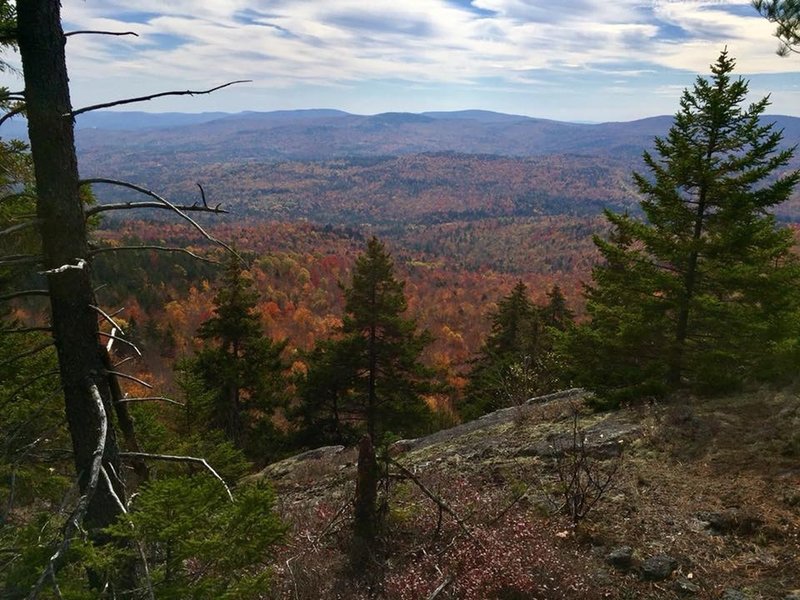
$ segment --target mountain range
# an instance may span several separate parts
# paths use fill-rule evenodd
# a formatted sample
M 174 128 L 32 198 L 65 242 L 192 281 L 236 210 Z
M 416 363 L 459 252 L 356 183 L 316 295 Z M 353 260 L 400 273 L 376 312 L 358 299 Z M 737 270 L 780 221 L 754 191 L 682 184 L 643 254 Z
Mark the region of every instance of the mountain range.
M 328 109 L 290 111 L 194 114 L 97 111 L 78 116 L 76 137 L 82 175 L 126 179 L 170 194 L 177 200 L 196 199 L 196 182 L 203 182 L 216 198 L 250 216 L 317 219 L 351 223 L 384 221 L 401 222 L 430 218 L 437 220 L 599 211 L 602 207 L 636 205 L 630 172 L 642 168 L 641 153 L 653 145 L 654 136 L 665 136 L 673 119 L 666 115 L 632 121 L 593 124 L 565 122 L 479 110 L 359 115 Z M 770 116 L 763 118 L 784 131 L 785 145 L 800 144 L 800 117 Z M 3 126 L 5 137 L 24 136 L 24 120 L 18 118 Z M 119 196 L 115 190 L 104 190 L 101 200 Z M 799 212 L 790 207 L 782 216 Z

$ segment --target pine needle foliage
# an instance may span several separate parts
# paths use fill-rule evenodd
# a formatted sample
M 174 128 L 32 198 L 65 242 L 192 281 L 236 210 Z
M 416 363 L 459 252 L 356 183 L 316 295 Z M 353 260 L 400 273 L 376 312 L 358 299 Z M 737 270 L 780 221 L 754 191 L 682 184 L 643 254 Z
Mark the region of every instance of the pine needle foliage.
M 338 337 L 319 345 L 310 356 L 308 374 L 300 386 L 303 404 L 299 411 L 301 418 L 301 436 L 308 441 L 310 431 L 324 435 L 316 441 L 355 442 L 365 429 L 376 443 L 391 435 L 418 435 L 431 425 L 431 413 L 422 396 L 434 389 L 433 372 L 422 364 L 420 356 L 432 339 L 427 331 L 418 332 L 416 320 L 405 316 L 407 305 L 404 293 L 404 283 L 395 277 L 393 260 L 382 242 L 374 237 L 369 240 L 365 252 L 356 259 L 350 285 L 343 288 L 345 300 L 345 313 Z
M 608 404 L 663 394 L 682 386 L 707 394 L 732 389 L 751 379 L 775 377 L 786 373 L 796 356 L 799 269 L 790 229 L 778 226 L 771 210 L 789 197 L 800 177 L 798 172 L 786 170 L 794 149 L 780 149 L 782 134 L 762 118 L 769 98 L 744 106 L 748 88 L 746 80 L 731 77 L 735 63 L 725 50 L 711 68 L 711 78 L 698 77 L 692 90 L 685 90 L 668 136 L 655 139 L 655 151 L 643 154 L 648 175 L 634 174 L 645 219 L 605 212 L 613 230 L 608 239 L 595 238 L 604 262 L 594 270 L 592 283 L 585 292 L 591 322 L 577 329 L 569 344 L 578 382 L 595 390 Z
M 286 369 L 282 356 L 287 342 L 275 342 L 265 335 L 256 308 L 258 295 L 238 256 L 231 255 L 226 263 L 214 301 L 214 315 L 199 327 L 198 338 L 205 344 L 195 355 L 181 365 L 190 406 L 190 418 L 193 423 L 208 429 L 223 431 L 227 439 L 253 459 L 262 461 L 279 447 L 279 433 L 272 424 L 273 415 L 285 402 L 286 382 L 283 374 Z

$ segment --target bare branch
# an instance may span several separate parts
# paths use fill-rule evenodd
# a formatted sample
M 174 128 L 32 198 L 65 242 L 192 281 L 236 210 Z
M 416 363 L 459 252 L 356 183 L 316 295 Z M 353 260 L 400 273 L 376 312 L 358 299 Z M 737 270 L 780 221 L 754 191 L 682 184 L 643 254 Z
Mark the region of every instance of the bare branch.
M 142 380 L 131 375 L 116 371 L 111 370 L 107 370 L 106 372 L 121 378 L 133 381 L 149 389 L 153 389 L 153 386 L 146 382 Z
M 0 368 L 10 364 L 22 359 L 36 354 L 48 348 L 55 343 L 51 340 L 48 341 L 30 350 L 21 353 L 11 358 L 4 361 L 0 362 Z
M 198 260 L 214 264 L 219 264 L 219 262 L 198 255 L 186 249 L 182 248 L 169 247 L 149 245 L 140 245 L 136 246 L 128 246 L 106 247 L 98 248 L 91 251 L 89 254 L 94 255 L 102 253 L 122 251 L 151 250 L 169 252 L 182 253 L 190 256 Z
M 134 359 L 134 357 L 130 356 L 127 357 L 114 364 L 113 367 L 116 368 Z
M 30 290 L 24 290 L 1 295 L 0 296 L 0 301 L 6 301 L 11 300 L 17 298 L 29 296 L 42 296 L 46 297 L 49 296 L 49 291 L 42 289 L 34 289 Z
M 123 328 L 107 313 L 103 310 L 97 306 L 90 304 L 89 303 L 89 307 L 96 311 L 98 313 L 110 324 L 114 327 L 119 330 L 122 335 L 125 335 Z
M 224 480 L 210 465 L 204 458 L 185 456 L 180 456 L 134 452 L 120 452 L 120 458 L 147 458 L 156 460 L 160 460 L 172 462 L 181 462 L 201 464 L 217 479 L 222 483 L 230 500 L 233 501 L 233 496 L 228 485 Z
M 26 110 L 26 104 L 20 104 L 20 105 L 11 110 L 5 114 L 0 118 L 0 127 L 6 121 L 15 116 L 22 113 Z
M 459 515 L 448 505 L 440 498 L 428 489 L 419 479 L 416 475 L 407 468 L 392 458 L 388 458 L 388 462 L 398 468 L 403 476 L 409 479 L 431 500 L 442 510 L 451 515 L 464 533 L 472 539 L 477 541 Z
M 186 220 L 208 240 L 222 247 L 234 255 L 241 259 L 238 253 L 222 241 L 215 238 L 206 232 L 199 224 L 186 214 L 184 209 L 172 203 L 161 196 L 150 190 L 128 182 L 110 179 L 100 178 L 81 180 L 81 184 L 101 183 L 125 187 L 151 197 L 158 201 L 162 205 L 158 208 L 167 208 L 173 211 Z M 208 212 L 221 212 L 218 208 L 212 209 L 206 209 L 202 207 L 194 207 L 193 210 Z M 101 207 L 96 207 L 86 212 L 87 216 L 96 213 Z M 146 203 L 135 203 L 141 205 Z
M 454 580 L 454 576 L 450 575 L 444 579 L 441 583 L 430 595 L 427 600 L 435 600 L 448 586 L 452 584 Z
M 44 221 L 41 219 L 35 219 L 21 223 L 11 226 L 4 230 L 0 231 L 0 236 L 10 235 L 10 234 L 27 229 L 32 228 L 42 223 Z
M 200 191 L 201 197 L 202 203 L 203 201 L 203 206 L 204 208 L 208 208 L 208 204 L 207 203 L 204 189 L 200 183 L 196 183 L 196 184 Z
M 123 203 L 113 203 L 98 205 L 87 209 L 85 215 L 90 216 L 103 212 L 115 210 L 126 210 L 150 208 L 174 210 L 173 208 L 160 202 L 125 202 Z M 174 207 L 184 212 L 208 212 L 216 214 L 228 214 L 227 210 L 218 207 L 213 208 L 200 206 L 196 205 L 177 205 Z
M 148 599 L 155 600 L 152 579 L 150 573 L 149 567 L 144 550 L 140 541 L 136 540 L 135 543 L 139 553 L 148 587 Z M 108 489 L 112 497 L 123 515 L 127 515 L 129 511 L 119 497 L 115 490 L 112 482 L 105 468 L 101 466 L 101 473 Z M 133 522 L 129 521 L 131 529 L 135 529 Z M 118 477 L 115 472 L 115 477 L 120 481 Z M 113 467 L 109 465 L 113 472 Z
M 118 32 L 98 30 L 78 30 L 74 31 L 71 31 L 64 34 L 65 37 L 70 37 L 76 35 L 82 35 L 86 34 L 95 35 L 122 36 L 129 36 L 140 37 L 137 33 L 132 31 Z
M 126 345 L 132 348 L 136 352 L 138 356 L 142 356 L 141 352 L 135 344 L 123 338 L 118 337 L 112 333 L 110 334 L 103 332 L 98 332 L 99 335 L 108 338 L 113 344 L 113 341 L 117 341 Z M 110 350 L 109 346 L 106 350 Z
M 149 95 L 131 98 L 92 105 L 74 110 L 70 113 L 73 117 L 90 111 L 122 105 L 147 101 L 162 97 L 173 96 L 182 96 L 187 95 L 191 96 L 209 94 L 227 87 L 238 84 L 251 82 L 251 80 L 236 80 L 205 90 L 195 90 L 173 91 L 162 92 Z
M 40 275 L 44 275 L 59 274 L 71 270 L 80 270 L 84 269 L 87 264 L 86 260 L 82 258 L 76 258 L 76 265 L 66 264 L 56 268 L 39 272 Z
M 68 551 L 74 535 L 80 528 L 91 500 L 97 488 L 105 448 L 108 425 L 107 418 L 102 399 L 96 385 L 91 384 L 90 391 L 98 413 L 99 422 L 97 431 L 98 441 L 93 457 L 85 493 L 81 496 L 75 509 L 67 522 L 64 533 L 64 539 L 59 547 L 49 560 L 47 566 L 28 595 L 28 600 L 36 600 L 41 592 L 44 584 L 48 578 L 52 578 L 53 584 L 57 587 L 55 576 L 55 562 Z
M 130 398 L 126 397 L 117 401 L 119 403 L 128 403 L 143 402 L 158 401 L 168 403 L 182 407 L 186 406 L 185 404 L 175 400 L 165 397 L 136 397 Z

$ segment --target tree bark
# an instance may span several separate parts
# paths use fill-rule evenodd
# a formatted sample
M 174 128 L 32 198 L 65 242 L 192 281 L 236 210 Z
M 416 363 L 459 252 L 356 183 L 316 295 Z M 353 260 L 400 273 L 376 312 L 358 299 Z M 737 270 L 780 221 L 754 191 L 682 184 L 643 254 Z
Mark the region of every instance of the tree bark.
M 364 435 L 360 441 L 357 469 L 357 477 L 354 508 L 354 529 L 357 538 L 368 545 L 374 540 L 377 530 L 377 516 L 376 512 L 379 471 L 374 447 L 370 435 Z
M 97 387 L 108 415 L 113 414 L 103 354 L 106 350 L 99 344 L 97 316 L 91 306 L 96 305 L 91 278 L 84 210 L 79 193 L 79 177 L 74 142 L 74 133 L 64 49 L 65 39 L 60 20 L 60 2 L 53 0 L 19 0 L 17 4 L 18 22 L 18 40 L 25 81 L 25 94 L 31 151 L 34 164 L 37 195 L 37 214 L 41 221 L 40 230 L 45 267 L 49 271 L 67 265 L 77 265 L 80 258 L 87 261 L 82 268 L 70 268 L 48 274 L 48 288 L 51 304 L 52 333 L 56 346 L 65 401 L 65 410 L 74 452 L 74 462 L 81 492 L 86 490 L 94 452 L 97 445 L 99 415 L 90 391 L 92 384 Z M 99 530 L 115 521 L 121 512 L 107 485 L 99 485 L 87 509 L 85 521 L 93 540 L 98 543 L 107 542 Z M 114 427 L 109 425 L 102 464 L 120 474 L 119 453 Z M 116 494 L 124 501 L 124 491 L 121 482 L 115 481 Z

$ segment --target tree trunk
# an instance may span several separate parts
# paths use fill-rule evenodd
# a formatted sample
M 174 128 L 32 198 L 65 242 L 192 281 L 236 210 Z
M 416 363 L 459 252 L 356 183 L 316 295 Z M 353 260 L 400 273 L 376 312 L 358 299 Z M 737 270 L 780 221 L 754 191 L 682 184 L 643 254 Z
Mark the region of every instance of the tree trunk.
M 377 293 L 375 281 L 371 281 L 370 314 L 370 323 L 368 336 L 368 395 L 367 418 L 367 425 L 368 433 L 373 443 L 376 439 L 377 402 L 376 389 L 377 367 L 377 320 L 376 297 Z
M 82 202 L 79 193 L 79 181 L 64 48 L 66 40 L 61 27 L 59 2 L 52 0 L 19 0 L 17 4 L 19 48 L 23 65 L 29 136 L 36 180 L 37 214 L 42 221 L 40 229 L 45 270 L 78 264 L 79 259 L 88 259 L 87 232 Z M 74 453 L 74 461 L 81 491 L 86 490 L 93 454 L 98 444 L 98 415 L 90 391 L 91 384 L 96 385 L 106 406 L 107 415 L 113 415 L 103 355 L 105 349 L 99 344 L 97 317 L 90 305 L 96 305 L 90 274 L 90 266 L 87 262 L 82 268 L 74 268 L 47 275 L 51 306 L 51 321 L 65 400 L 65 410 Z M 101 481 L 88 507 L 85 523 L 93 540 L 99 544 L 107 541 L 99 532 L 104 527 L 114 522 L 121 512 L 110 490 Z M 121 474 L 114 426 L 110 422 L 102 462 Z M 125 497 L 121 482 L 115 482 L 116 492 L 123 502 Z
M 372 543 L 377 531 L 377 516 L 376 511 L 379 471 L 373 444 L 369 435 L 364 435 L 359 444 L 359 451 L 357 469 L 357 477 L 354 508 L 354 529 L 357 540 L 368 545 Z

